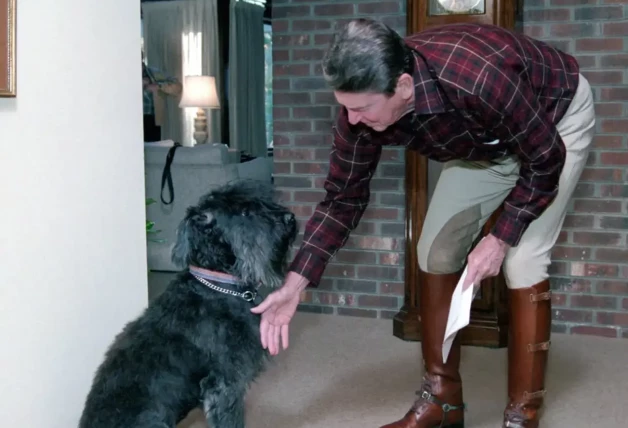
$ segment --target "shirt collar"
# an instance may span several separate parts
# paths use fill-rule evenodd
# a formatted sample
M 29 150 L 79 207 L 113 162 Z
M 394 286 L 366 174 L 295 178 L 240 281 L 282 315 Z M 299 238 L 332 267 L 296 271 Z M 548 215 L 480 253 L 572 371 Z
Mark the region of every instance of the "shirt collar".
M 423 59 L 417 54 L 415 50 L 412 50 L 414 70 L 412 75 L 415 88 L 414 115 L 428 115 L 442 113 L 446 111 L 445 105 L 436 85 L 429 72 L 427 65 Z

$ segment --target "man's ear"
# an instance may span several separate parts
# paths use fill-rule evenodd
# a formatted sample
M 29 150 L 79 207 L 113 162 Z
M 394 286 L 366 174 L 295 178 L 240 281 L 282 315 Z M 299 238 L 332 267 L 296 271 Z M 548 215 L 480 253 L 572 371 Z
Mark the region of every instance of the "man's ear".
M 407 73 L 403 73 L 398 79 L 396 88 L 395 90 L 399 96 L 403 99 L 410 99 L 414 90 L 414 83 L 413 79 L 411 75 Z

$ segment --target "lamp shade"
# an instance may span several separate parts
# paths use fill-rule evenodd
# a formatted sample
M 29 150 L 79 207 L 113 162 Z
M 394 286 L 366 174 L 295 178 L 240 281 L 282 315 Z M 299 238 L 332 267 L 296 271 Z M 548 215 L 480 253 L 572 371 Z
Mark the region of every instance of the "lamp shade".
M 210 76 L 186 76 L 183 91 L 183 95 L 178 107 L 214 108 L 220 108 L 219 102 L 216 89 L 215 78 Z

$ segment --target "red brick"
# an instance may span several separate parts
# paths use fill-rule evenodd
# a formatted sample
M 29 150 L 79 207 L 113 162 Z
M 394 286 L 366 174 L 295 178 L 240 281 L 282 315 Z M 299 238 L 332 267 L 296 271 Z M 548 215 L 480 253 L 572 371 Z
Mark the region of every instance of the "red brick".
M 628 282 L 610 281 L 601 281 L 596 284 L 596 292 L 600 294 L 623 294 L 628 295 Z
M 331 111 L 330 107 L 324 106 L 312 106 L 308 107 L 293 107 L 293 117 L 301 119 L 311 119 L 326 118 L 331 116 Z
M 303 48 L 305 49 L 292 49 L 292 59 L 296 61 L 319 61 L 324 57 L 325 51 L 322 49 Z
M 587 38 L 577 39 L 575 47 L 577 51 L 592 51 L 596 52 L 611 51 L 622 51 L 624 46 L 623 39 L 619 38 L 605 38 L 601 39 Z
M 355 236 L 349 239 L 354 243 L 355 247 L 364 249 L 373 250 L 378 250 L 391 251 L 395 250 L 398 244 L 396 240 L 392 238 L 388 237 L 355 237 Z
M 628 229 L 628 216 L 614 217 L 608 216 L 604 216 L 599 219 L 601 229 Z
M 329 277 L 351 278 L 355 278 L 355 268 L 353 265 L 339 264 L 333 262 L 328 265 L 325 271 L 325 275 Z
M 618 266 L 614 264 L 590 263 L 576 262 L 572 262 L 570 275 L 577 277 L 617 277 L 619 270 Z M 600 261 L 599 258 L 595 260 Z
M 384 265 L 393 265 L 397 266 L 401 265 L 402 262 L 403 264 L 403 255 L 400 253 L 382 253 L 380 254 L 379 255 L 379 264 Z
M 596 261 L 607 262 L 628 263 L 628 249 L 621 249 L 601 248 L 597 248 L 595 256 Z
M 570 306 L 573 308 L 599 308 L 612 309 L 616 308 L 617 304 L 617 299 L 614 297 L 601 296 L 581 295 L 572 295 L 571 297 Z
M 273 105 L 282 105 L 305 104 L 309 104 L 311 99 L 310 97 L 310 93 L 304 92 L 292 92 L 288 93 L 273 93 Z
M 278 35 L 273 35 L 273 46 L 282 47 L 288 47 L 308 45 L 310 42 L 310 36 L 306 34 L 292 35 L 288 35 L 280 34 Z
M 300 190 L 297 192 L 295 192 L 294 199 L 295 202 L 302 202 L 317 203 L 321 201 L 325 197 L 325 192 L 321 190 L 319 191 L 304 191 Z
M 624 298 L 623 300 L 622 307 L 623 309 L 628 311 L 628 298 Z
M 574 201 L 574 207 L 575 211 L 590 213 L 617 213 L 622 211 L 621 201 L 602 199 L 579 199 Z
M 600 155 L 600 160 L 602 164 L 607 165 L 621 165 L 623 166 L 628 165 L 628 152 L 601 152 Z M 628 125 L 628 121 L 626 121 L 627 127 Z
M 552 278 L 551 282 L 551 286 L 553 290 L 558 290 L 567 292 L 572 293 L 591 293 L 591 281 L 582 279 L 562 278 Z
M 619 117 L 623 116 L 624 105 L 621 103 L 598 103 L 595 105 L 596 117 Z M 623 79 L 623 72 L 601 72 L 598 83 L 620 83 Z M 613 76 L 603 77 L 608 74 L 613 74 Z
M 589 228 L 593 227 L 594 216 L 589 215 L 567 214 L 564 223 L 564 227 L 573 228 Z
M 571 327 L 570 331 L 572 334 L 587 335 L 615 338 L 618 337 L 618 332 L 616 328 L 605 327 L 585 326 L 575 326 Z
M 308 121 L 286 120 L 282 120 L 278 121 L 273 121 L 273 127 L 274 131 L 279 132 L 307 132 L 311 131 L 311 123 Z
M 292 79 L 292 89 L 299 91 L 306 91 L 327 89 L 325 80 L 321 77 L 301 77 Z
M 576 198 L 589 197 L 595 196 L 595 186 L 592 184 L 581 183 L 576 186 L 573 196 Z M 586 177 L 583 172 L 583 177 L 582 181 L 588 181 L 590 180 L 586 180 Z
M 628 313 L 610 312 L 597 312 L 597 323 L 604 325 L 608 325 L 621 326 L 625 327 L 628 326 Z
M 295 174 L 326 174 L 328 169 L 328 165 L 318 162 L 314 163 L 294 163 L 293 168 Z
M 554 307 L 565 306 L 567 301 L 568 296 L 566 294 L 558 293 L 553 293 L 552 296 L 552 307 Z
M 536 39 L 540 39 L 544 37 L 545 35 L 545 26 L 541 25 L 526 25 L 523 29 L 524 34 L 528 36 Z
M 623 18 L 623 8 L 620 4 L 620 6 L 600 6 L 590 7 L 574 8 L 574 20 L 582 20 L 586 21 L 602 19 L 619 19 Z
M 273 67 L 273 76 L 283 77 L 284 76 L 306 76 L 310 74 L 310 64 L 275 64 Z
M 359 295 L 358 298 L 358 306 L 363 307 L 376 307 L 397 308 L 398 304 L 398 298 L 393 296 L 387 296 L 365 295 Z
M 327 30 L 331 29 L 332 25 L 331 21 L 327 20 L 315 19 L 311 19 L 307 20 L 292 20 L 292 32 L 306 32 L 323 30 Z M 274 21 L 273 23 L 273 31 L 274 29 Z
M 623 101 L 628 100 L 628 88 L 608 87 L 610 88 L 601 88 L 601 99 L 604 101 Z
M 312 206 L 304 205 L 297 205 L 295 206 L 290 206 L 290 210 L 296 215 L 294 216 L 308 218 L 313 214 L 313 208 Z
M 357 280 L 349 279 L 335 279 L 336 289 L 340 291 L 356 292 L 365 293 L 374 293 L 377 288 L 377 283 L 374 281 Z M 342 251 L 338 253 L 339 255 Z
M 273 112 L 272 114 L 274 119 L 288 119 L 290 116 L 290 108 L 286 107 L 273 107 Z
M 596 35 L 597 31 L 597 25 L 594 23 L 584 22 L 579 23 L 561 23 L 553 24 L 549 25 L 550 29 L 550 35 L 556 37 L 588 37 Z
M 298 17 L 298 18 L 305 17 L 310 15 L 311 9 L 309 5 L 293 5 L 289 6 L 277 5 L 273 5 L 272 10 L 272 16 L 273 20 L 278 19 L 293 18 Z
M 581 232 L 577 231 L 573 233 L 573 240 L 575 244 L 599 246 L 608 245 L 617 245 L 621 243 L 623 239 L 621 234 L 617 233 L 605 232 Z M 591 256 L 590 255 L 590 249 L 581 248 L 582 253 L 586 251 L 587 257 Z
M 339 3 L 333 3 L 335 4 L 318 5 L 314 7 L 313 15 L 317 16 L 349 16 L 354 15 L 354 5 L 349 3 L 345 4 Z
M 339 251 L 336 257 L 336 261 L 341 263 L 362 264 L 375 264 L 377 260 L 377 256 L 375 252 L 368 252 L 344 249 L 341 251 Z
M 377 318 L 377 310 L 369 310 L 353 308 L 338 307 L 337 314 L 341 316 L 350 316 L 364 318 Z
M 600 67 L 618 67 L 623 68 L 628 67 L 628 54 L 608 54 L 600 56 Z
M 628 22 L 613 22 L 609 23 L 603 23 L 603 32 L 604 36 L 614 36 L 623 37 L 628 35 Z
M 401 296 L 403 296 L 405 291 L 405 284 L 402 282 L 381 282 L 379 288 L 379 292 L 383 294 L 391 294 Z
M 601 149 L 616 149 L 625 147 L 624 140 L 624 136 L 604 135 L 596 135 L 594 138 L 594 148 Z
M 282 79 L 278 78 L 274 78 L 272 84 L 274 93 L 272 97 L 276 97 L 278 95 L 277 91 L 280 91 L 289 90 L 290 86 L 290 80 L 286 78 Z
M 289 162 L 283 162 L 277 161 L 273 163 L 274 170 L 274 174 L 289 174 L 291 171 L 291 165 L 293 165 Z
M 315 151 L 313 149 L 299 148 L 286 149 L 282 148 L 283 149 L 274 149 L 274 158 L 284 160 L 314 160 L 314 156 Z
M 275 147 L 278 146 L 284 146 L 292 144 L 291 141 L 291 137 L 287 135 L 274 133 L 273 136 L 273 144 Z
M 288 49 L 274 49 L 272 53 L 273 64 L 281 63 L 282 62 L 286 62 L 290 60 L 290 50 Z
M 572 247 L 560 246 L 558 245 L 553 248 L 552 253 L 552 258 L 560 260 L 584 260 L 590 258 L 591 250 L 588 248 L 576 247 Z
M 312 303 L 316 304 L 331 305 L 339 305 L 339 295 L 336 293 L 324 292 L 314 291 L 312 294 Z
M 592 4 L 597 4 L 599 0 L 550 0 L 550 5 L 553 6 L 578 6 Z
M 570 322 L 587 323 L 592 322 L 593 316 L 591 311 L 582 310 L 564 309 L 554 309 L 552 319 L 556 321 Z
M 597 60 L 597 56 L 593 55 L 584 55 L 580 54 L 578 55 L 574 55 L 579 64 L 582 69 L 593 68 L 597 67 L 596 66 Z
M 616 185 L 600 185 L 600 193 L 602 197 L 628 197 L 628 186 L 622 185 Z
M 328 45 L 332 39 L 332 35 L 330 34 L 316 34 L 314 37 L 314 45 Z
M 400 6 L 400 1 L 381 1 L 374 3 L 368 3 L 358 4 L 357 14 L 384 14 L 395 13 L 399 12 Z
M 365 212 L 362 218 L 365 220 L 397 220 L 399 216 L 399 209 L 395 208 L 381 208 L 369 207 Z
M 628 132 L 628 119 L 607 119 L 601 121 L 601 131 L 607 133 L 624 133 Z
M 361 221 L 354 231 L 353 234 L 355 236 L 374 236 L 377 232 L 376 233 L 377 228 L 375 223 L 374 222 L 366 221 Z
M 294 135 L 294 144 L 300 146 L 330 146 L 332 137 L 330 133 L 325 133 L 323 134 Z
M 524 22 L 528 23 L 537 22 L 562 21 L 567 21 L 571 19 L 571 9 L 565 8 L 556 8 L 552 9 L 546 9 L 524 10 Z

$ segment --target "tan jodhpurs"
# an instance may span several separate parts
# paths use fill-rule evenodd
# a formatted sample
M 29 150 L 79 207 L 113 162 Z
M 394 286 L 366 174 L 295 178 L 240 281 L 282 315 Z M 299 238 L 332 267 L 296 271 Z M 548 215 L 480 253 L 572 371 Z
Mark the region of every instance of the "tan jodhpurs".
M 519 164 L 515 156 L 500 159 L 496 162 L 477 162 L 457 160 L 445 163 L 432 197 L 418 245 L 419 267 L 428 273 L 441 274 L 456 272 L 464 266 L 468 252 L 489 217 L 502 203 L 514 186 L 519 176 Z M 552 249 L 559 235 L 571 197 L 585 166 L 593 138 L 595 121 L 594 103 L 590 85 L 581 74 L 578 87 L 572 102 L 563 118 L 557 125 L 557 129 L 566 147 L 566 161 L 560 177 L 558 194 L 549 207 L 528 227 L 517 246 L 510 249 L 505 257 L 503 269 L 508 288 L 519 288 L 528 287 L 547 279 Z

